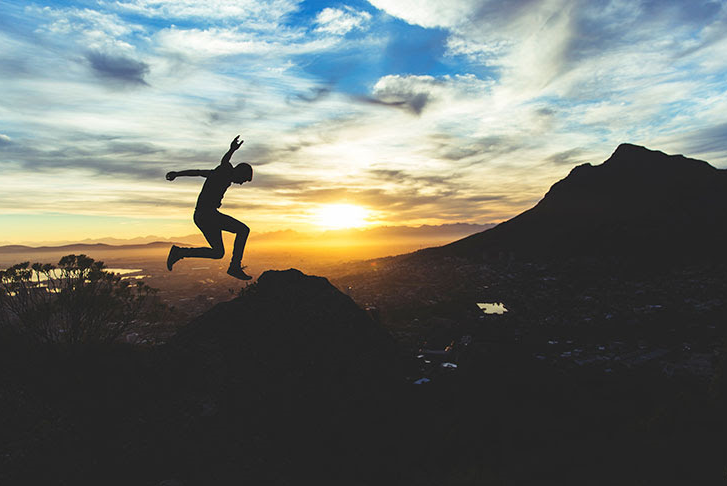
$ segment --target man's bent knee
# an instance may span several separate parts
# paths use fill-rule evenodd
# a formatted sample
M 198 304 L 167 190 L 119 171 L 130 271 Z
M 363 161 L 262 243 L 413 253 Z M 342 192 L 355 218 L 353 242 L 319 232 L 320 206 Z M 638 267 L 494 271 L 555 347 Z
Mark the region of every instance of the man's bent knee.
M 249 235 L 250 231 L 249 227 L 243 223 L 239 223 L 239 225 L 236 232 L 238 234 Z
M 224 248 L 216 247 L 217 248 L 212 248 L 212 253 L 211 257 L 214 259 L 222 259 L 224 256 Z

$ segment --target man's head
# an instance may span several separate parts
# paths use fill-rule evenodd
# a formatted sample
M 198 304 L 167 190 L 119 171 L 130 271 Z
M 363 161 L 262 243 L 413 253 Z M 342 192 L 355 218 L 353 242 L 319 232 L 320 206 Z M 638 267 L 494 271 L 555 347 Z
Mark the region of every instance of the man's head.
M 234 167 L 232 181 L 235 183 L 242 184 L 242 183 L 251 181 L 253 176 L 253 172 L 252 168 L 249 164 L 245 163 L 241 163 Z

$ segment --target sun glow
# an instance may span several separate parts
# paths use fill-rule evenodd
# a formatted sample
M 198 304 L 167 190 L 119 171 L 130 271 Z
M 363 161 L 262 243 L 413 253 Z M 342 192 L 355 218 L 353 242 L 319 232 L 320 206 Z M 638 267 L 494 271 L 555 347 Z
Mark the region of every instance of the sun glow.
M 316 220 L 316 224 L 327 229 L 337 229 L 361 227 L 367 225 L 367 219 L 369 212 L 364 208 L 359 206 L 348 204 L 331 204 L 322 206 L 315 212 Z

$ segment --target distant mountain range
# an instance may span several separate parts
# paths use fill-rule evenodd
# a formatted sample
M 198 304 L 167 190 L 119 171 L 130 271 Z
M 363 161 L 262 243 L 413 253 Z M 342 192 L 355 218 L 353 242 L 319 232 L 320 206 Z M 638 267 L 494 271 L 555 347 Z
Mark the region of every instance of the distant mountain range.
M 151 242 L 153 243 L 125 245 L 112 245 L 100 243 L 95 243 L 91 244 L 85 243 L 80 243 L 56 246 L 42 246 L 36 247 L 21 245 L 10 245 L 0 246 L 0 252 L 5 253 L 47 252 L 60 252 L 67 251 L 71 252 L 86 251 L 94 251 L 129 250 L 162 248 L 169 248 L 170 242 L 164 241 Z
M 525 259 L 554 258 L 577 256 L 613 256 L 642 259 L 661 258 L 677 260 L 707 257 L 723 257 L 727 252 L 727 170 L 717 169 L 706 162 L 652 150 L 632 144 L 621 144 L 605 163 L 594 166 L 588 163 L 575 167 L 566 178 L 556 183 L 536 206 L 493 228 L 467 237 L 442 247 L 423 250 L 418 253 L 428 256 L 436 254 L 483 258 L 512 257 Z
M 384 226 L 362 229 L 347 229 L 308 233 L 286 230 L 261 233 L 251 233 L 250 242 L 273 243 L 277 242 L 286 244 L 306 242 L 321 242 L 354 239 L 359 243 L 374 242 L 381 240 L 397 240 L 418 241 L 425 245 L 441 243 L 454 240 L 495 226 L 495 224 L 482 224 L 455 223 L 440 225 L 423 225 L 418 227 L 402 226 Z M 98 240 L 86 240 L 76 243 L 60 245 L 29 246 L 25 245 L 10 245 L 0 246 L 0 252 L 5 253 L 43 252 L 69 251 L 67 252 L 153 249 L 162 247 L 167 248 L 171 243 L 198 244 L 205 244 L 201 233 L 169 238 L 155 236 L 150 236 L 128 239 L 105 238 Z

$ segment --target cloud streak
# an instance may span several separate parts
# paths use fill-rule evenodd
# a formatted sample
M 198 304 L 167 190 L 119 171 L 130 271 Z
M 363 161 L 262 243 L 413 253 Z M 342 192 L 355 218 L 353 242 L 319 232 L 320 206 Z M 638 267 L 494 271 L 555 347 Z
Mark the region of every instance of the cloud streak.
M 123 85 L 134 85 L 149 86 L 144 78 L 149 72 L 149 64 L 121 55 L 111 55 L 104 53 L 95 51 L 91 51 L 85 56 L 95 74 L 102 79 Z

